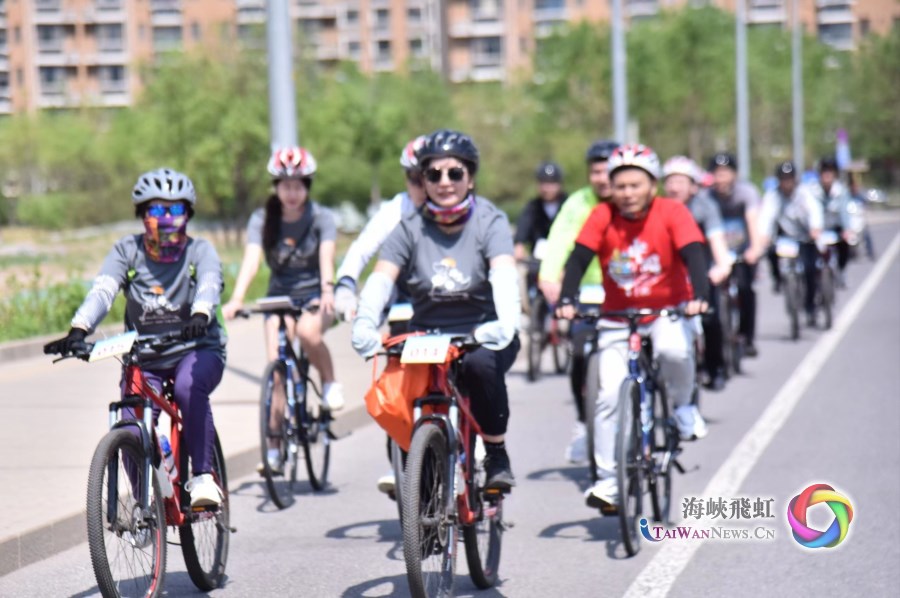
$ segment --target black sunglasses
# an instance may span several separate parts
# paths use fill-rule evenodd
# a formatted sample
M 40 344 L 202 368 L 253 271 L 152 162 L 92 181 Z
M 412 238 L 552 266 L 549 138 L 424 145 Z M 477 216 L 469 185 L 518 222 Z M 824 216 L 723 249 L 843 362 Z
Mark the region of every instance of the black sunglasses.
M 424 176 L 430 182 L 434 184 L 441 182 L 444 173 L 446 172 L 450 181 L 455 182 L 459 182 L 464 179 L 466 171 L 463 167 L 452 167 L 448 169 L 429 168 L 425 171 Z

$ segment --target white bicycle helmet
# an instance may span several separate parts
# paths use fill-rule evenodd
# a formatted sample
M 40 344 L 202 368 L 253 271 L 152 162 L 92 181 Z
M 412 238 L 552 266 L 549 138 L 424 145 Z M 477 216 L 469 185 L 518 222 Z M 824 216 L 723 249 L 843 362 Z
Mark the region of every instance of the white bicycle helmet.
M 132 194 L 133 202 L 136 206 L 155 199 L 173 201 L 187 201 L 192 208 L 196 202 L 196 193 L 192 180 L 183 173 L 167 168 L 160 168 L 140 175 L 133 189 Z
M 427 138 L 423 135 L 420 135 L 406 144 L 400 156 L 400 163 L 404 170 L 418 170 L 419 166 L 417 157 L 417 153 L 425 144 Z
M 660 166 L 658 157 L 654 151 L 650 148 L 641 144 L 626 144 L 615 149 L 610 156 L 608 163 L 609 174 L 611 178 L 615 172 L 624 168 L 632 167 L 641 169 L 648 173 L 654 179 L 659 179 L 660 175 Z
M 317 162 L 308 150 L 302 147 L 279 148 L 274 151 L 268 162 L 267 171 L 274 179 L 297 178 L 310 178 L 315 174 L 317 167 Z
M 672 157 L 665 162 L 663 166 L 663 177 L 665 178 L 674 174 L 680 174 L 689 177 L 695 183 L 699 183 L 701 178 L 700 170 L 695 162 L 688 157 L 679 155 Z

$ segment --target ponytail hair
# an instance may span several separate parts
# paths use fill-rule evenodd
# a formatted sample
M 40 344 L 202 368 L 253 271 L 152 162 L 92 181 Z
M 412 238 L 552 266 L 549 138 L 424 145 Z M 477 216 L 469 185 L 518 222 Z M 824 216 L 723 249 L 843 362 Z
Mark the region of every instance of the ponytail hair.
M 273 193 L 268 198 L 265 205 L 265 215 L 263 229 L 263 249 L 267 252 L 275 248 L 278 243 L 279 236 L 282 217 L 282 208 L 281 203 L 277 195 Z

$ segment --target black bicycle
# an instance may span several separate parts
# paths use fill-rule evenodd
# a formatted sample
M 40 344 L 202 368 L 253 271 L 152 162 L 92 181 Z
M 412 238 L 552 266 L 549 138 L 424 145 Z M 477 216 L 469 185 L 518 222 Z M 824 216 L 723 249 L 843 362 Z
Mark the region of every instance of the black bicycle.
M 639 332 L 640 322 L 649 317 L 685 317 L 681 308 L 661 309 L 633 309 L 596 313 L 580 313 L 576 317 L 597 323 L 597 337 L 606 329 L 603 319 L 622 319 L 628 322 L 628 375 L 620 387 L 618 405 L 618 428 L 615 441 L 617 480 L 620 498 L 618 507 L 601 512 L 607 515 L 617 514 L 620 522 L 623 543 L 629 556 L 636 554 L 640 547 L 639 522 L 644 511 L 645 495 L 649 497 L 653 520 L 666 523 L 670 522 L 673 468 L 684 474 L 684 470 L 677 459 L 681 452 L 678 428 L 670 412 L 664 384 L 659 379 L 659 366 L 653 355 L 651 341 Z M 599 350 L 594 349 L 588 359 L 587 371 L 586 414 L 588 433 L 588 450 L 592 481 L 597 482 L 596 465 L 593 453 L 595 430 L 596 397 L 599 390 Z
M 736 273 L 734 267 L 728 277 L 719 288 L 718 301 L 716 308 L 717 316 L 720 320 L 723 336 L 725 373 L 727 378 L 742 373 L 742 360 L 744 356 L 746 341 L 740 330 L 740 318 L 741 310 L 740 295 Z M 743 262 L 742 256 L 732 252 L 731 258 L 733 267 Z
M 799 258 L 800 252 L 800 245 L 798 241 L 788 237 L 777 237 L 775 244 L 775 251 L 778 258 L 778 266 L 782 281 L 782 287 L 785 300 L 785 307 L 789 318 L 790 336 L 791 340 L 797 340 L 800 335 L 800 314 L 804 301 L 803 278 L 803 267 L 802 262 Z
M 541 366 L 543 351 L 548 345 L 551 349 L 555 374 L 565 373 L 569 366 L 571 355 L 571 340 L 567 331 L 557 319 L 549 317 L 551 308 L 543 294 L 535 285 L 528 289 L 529 315 L 527 365 L 527 377 L 530 382 L 537 381 L 541 375 Z
M 303 307 L 296 304 L 287 296 L 261 298 L 252 310 L 241 310 L 238 315 L 248 318 L 253 312 L 279 317 L 278 357 L 267 366 L 264 373 L 260 401 L 260 429 L 261 471 L 271 500 L 280 510 L 290 506 L 294 500 L 300 449 L 302 447 L 310 484 L 315 491 L 326 488 L 329 467 L 331 442 L 336 439 L 330 427 L 332 419 L 330 411 L 322 408 L 322 393 L 309 376 L 310 363 L 302 347 L 296 349 L 287 334 L 286 317 L 299 318 L 305 310 L 315 314 L 319 307 Z M 278 449 L 278 462 L 270 463 L 268 450 L 274 443 Z

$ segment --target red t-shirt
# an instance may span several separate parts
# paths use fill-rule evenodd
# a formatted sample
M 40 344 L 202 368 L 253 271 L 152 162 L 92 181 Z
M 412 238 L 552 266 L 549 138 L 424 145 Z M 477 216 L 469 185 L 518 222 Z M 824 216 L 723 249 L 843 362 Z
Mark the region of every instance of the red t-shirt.
M 577 238 L 577 243 L 584 245 L 598 254 L 603 274 L 603 283 L 606 296 L 604 308 L 612 311 L 630 308 L 665 308 L 691 300 L 693 295 L 686 267 L 677 251 L 693 242 L 703 242 L 703 235 L 687 208 L 677 200 L 655 197 L 645 218 L 638 220 L 625 219 L 611 204 L 601 203 L 592 212 Z

